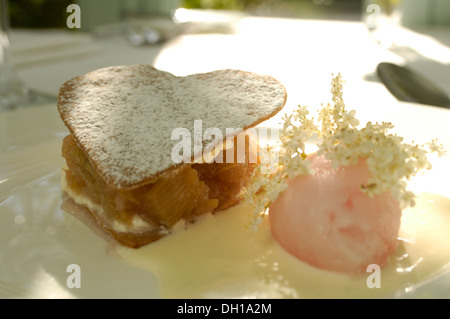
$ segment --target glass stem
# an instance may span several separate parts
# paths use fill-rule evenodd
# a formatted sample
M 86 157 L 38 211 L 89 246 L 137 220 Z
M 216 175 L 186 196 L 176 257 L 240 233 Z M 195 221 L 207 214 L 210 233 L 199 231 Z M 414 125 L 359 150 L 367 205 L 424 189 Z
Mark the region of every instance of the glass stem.
M 12 77 L 12 69 L 10 59 L 10 49 L 9 28 L 9 24 L 8 5 L 7 0 L 0 0 L 0 42 L 1 46 L 0 51 L 0 90 L 3 92 L 9 89 L 8 87 Z
M 8 0 L 0 0 L 0 77 L 0 111 L 19 107 L 25 103 L 27 103 L 29 96 L 29 91 L 27 87 L 19 78 L 16 74 L 15 69 L 11 61 L 10 42 L 10 30 L 8 6 Z

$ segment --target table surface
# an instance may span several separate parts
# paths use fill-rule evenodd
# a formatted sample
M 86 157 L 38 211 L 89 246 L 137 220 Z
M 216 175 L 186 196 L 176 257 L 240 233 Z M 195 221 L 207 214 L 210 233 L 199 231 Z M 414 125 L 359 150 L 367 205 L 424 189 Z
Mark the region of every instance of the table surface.
M 403 28 L 388 30 L 381 36 L 393 42 L 389 48 L 379 44 L 370 34 L 363 23 L 357 22 L 250 17 L 233 20 L 233 32 L 212 29 L 209 33 L 185 33 L 171 39 L 162 44 L 136 47 L 131 45 L 121 33 L 98 36 L 81 32 L 14 30 L 12 36 L 14 62 L 19 75 L 29 87 L 56 96 L 60 85 L 71 78 L 95 69 L 112 65 L 146 63 L 178 75 L 209 71 L 224 68 L 235 68 L 274 76 L 286 86 L 290 101 L 296 104 L 321 104 L 328 96 L 331 74 L 340 72 L 347 83 L 344 90 L 348 102 L 360 104 L 374 97 L 381 103 L 396 101 L 378 80 L 375 71 L 378 62 L 387 61 L 405 64 L 429 77 L 450 94 L 450 28 L 426 30 L 421 33 Z

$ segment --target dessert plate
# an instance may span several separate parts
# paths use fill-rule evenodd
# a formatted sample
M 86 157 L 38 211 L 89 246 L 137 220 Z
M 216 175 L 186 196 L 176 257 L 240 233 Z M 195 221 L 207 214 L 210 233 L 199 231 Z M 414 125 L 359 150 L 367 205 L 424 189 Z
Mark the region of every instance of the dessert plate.
M 60 119 L 55 104 L 4 113 L 0 114 L 0 298 L 159 298 L 167 296 L 155 272 L 151 271 L 136 258 L 131 262 L 123 259 L 134 255 L 133 251 L 117 249 L 73 216 L 61 210 L 60 172 L 64 163 L 60 155 L 62 138 L 68 132 Z M 443 136 L 450 119 L 450 111 L 403 103 L 394 105 L 399 112 L 384 113 L 396 124 L 401 135 L 426 141 L 438 136 L 449 151 L 450 136 Z M 416 280 L 413 286 L 402 286 L 386 294 L 385 297 L 418 298 L 448 298 L 450 289 L 450 259 L 442 261 L 430 275 Z M 444 203 L 440 210 L 450 215 L 449 197 L 450 163 L 449 158 L 433 159 L 436 167 L 414 185 L 419 189 L 438 196 Z M 243 294 L 229 286 L 233 279 L 224 277 L 206 292 L 199 291 L 189 296 L 181 294 L 175 297 L 303 297 L 295 294 L 270 293 L 270 289 L 280 292 L 280 281 L 264 286 L 264 294 L 248 291 Z M 406 122 L 403 114 L 409 114 Z M 208 274 L 203 275 L 209 280 Z M 322 296 L 329 297 L 325 292 Z

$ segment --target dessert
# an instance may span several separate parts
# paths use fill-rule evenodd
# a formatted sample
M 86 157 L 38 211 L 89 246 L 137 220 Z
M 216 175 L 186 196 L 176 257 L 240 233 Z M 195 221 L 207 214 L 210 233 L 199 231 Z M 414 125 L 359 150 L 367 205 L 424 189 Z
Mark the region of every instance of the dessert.
M 369 264 L 374 264 L 385 267 L 389 256 L 395 252 L 397 245 L 397 239 L 402 214 L 398 201 L 388 192 L 370 197 L 360 190 L 360 186 L 366 183 L 370 176 L 365 160 L 361 159 L 357 164 L 342 166 L 337 169 L 332 169 L 331 162 L 325 156 L 310 155 L 311 166 L 314 170 L 314 174 L 294 178 L 289 181 L 289 186 L 270 207 L 269 219 L 273 236 L 291 254 L 310 264 L 323 269 L 355 274 L 365 273 Z
M 62 187 L 67 201 L 73 202 L 84 210 L 98 226 L 124 245 L 136 248 L 157 240 L 202 215 L 219 211 L 235 205 L 241 200 L 240 194 L 256 164 L 248 159 L 250 150 L 246 149 L 244 162 L 216 160 L 225 157 L 225 151 L 221 149 L 226 139 L 234 141 L 231 146 L 237 152 L 237 135 L 281 111 L 286 101 L 286 93 L 283 85 L 273 78 L 237 70 L 221 70 L 208 73 L 179 77 L 144 64 L 104 68 L 72 79 L 62 85 L 58 98 L 58 110 L 70 133 L 63 141 L 62 154 L 68 164 L 62 175 Z M 187 143 L 189 152 L 184 153 L 181 161 L 174 161 L 173 153 L 174 141 L 172 133 L 180 128 L 194 135 L 194 143 Z M 198 146 L 195 122 L 202 120 L 203 127 L 216 128 L 225 133 L 219 138 L 205 138 Z M 213 161 L 205 161 L 204 154 L 214 151 Z
M 425 145 L 408 144 L 400 137 L 388 132 L 394 126 L 390 123 L 368 123 L 361 129 L 353 111 L 347 111 L 342 96 L 342 77 L 333 77 L 332 86 L 333 105 L 327 103 L 319 112 L 317 123 L 310 117 L 307 108 L 300 106 L 294 114 L 285 117 L 280 138 L 280 161 L 278 169 L 273 175 L 261 174 L 261 167 L 255 168 L 245 201 L 255 207 L 252 226 L 256 227 L 265 215 L 269 215 L 272 235 L 284 249 L 299 259 L 321 269 L 354 274 L 364 273 L 369 265 L 375 264 L 382 268 L 386 264 L 390 255 L 395 251 L 403 208 L 415 205 L 415 195 L 407 189 L 407 181 L 422 170 L 432 168 L 426 155 L 433 152 L 443 155 L 443 148 L 435 140 Z M 306 153 L 305 146 L 312 136 L 318 136 L 318 152 L 311 154 Z

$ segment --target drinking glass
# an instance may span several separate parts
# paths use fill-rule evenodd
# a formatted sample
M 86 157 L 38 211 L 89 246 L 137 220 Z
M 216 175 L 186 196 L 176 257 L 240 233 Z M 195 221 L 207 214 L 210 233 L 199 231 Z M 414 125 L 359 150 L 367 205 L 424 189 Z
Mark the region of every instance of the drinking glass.
M 370 36 L 382 46 L 388 48 L 393 44 L 394 37 L 396 30 L 400 24 L 401 16 L 401 6 L 402 0 L 363 0 L 362 10 L 363 8 L 363 20 L 369 32 Z
M 10 41 L 9 34 L 10 28 L 9 21 L 8 4 L 7 0 L 0 0 L 0 111 L 4 111 L 22 107 L 28 103 L 31 97 L 30 92 L 24 83 L 19 79 L 11 62 Z

